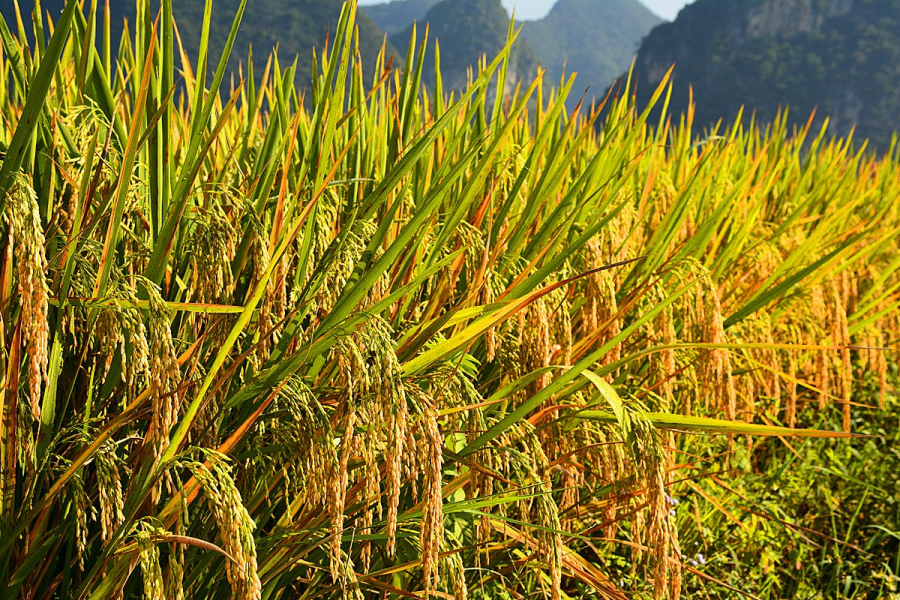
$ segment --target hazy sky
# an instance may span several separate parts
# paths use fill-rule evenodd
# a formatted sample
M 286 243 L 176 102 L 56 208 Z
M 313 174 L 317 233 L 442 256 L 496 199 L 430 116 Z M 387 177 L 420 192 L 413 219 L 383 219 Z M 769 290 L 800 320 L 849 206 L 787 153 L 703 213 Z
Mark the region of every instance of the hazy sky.
M 522 19 L 537 19 L 545 15 L 555 3 L 556 0 L 502 0 L 504 5 L 509 9 L 516 7 L 516 17 Z M 665 19 L 672 20 L 676 17 L 678 10 L 691 0 L 640 0 L 655 13 Z M 387 0 L 360 0 L 360 4 L 375 4 L 384 2 Z
M 518 18 L 529 19 L 539 18 L 546 14 L 555 3 L 556 0 L 503 0 L 503 4 L 509 9 L 516 5 L 516 15 Z M 676 17 L 678 10 L 683 6 L 689 2 L 689 0 L 639 0 L 654 12 L 665 19 L 672 20 Z

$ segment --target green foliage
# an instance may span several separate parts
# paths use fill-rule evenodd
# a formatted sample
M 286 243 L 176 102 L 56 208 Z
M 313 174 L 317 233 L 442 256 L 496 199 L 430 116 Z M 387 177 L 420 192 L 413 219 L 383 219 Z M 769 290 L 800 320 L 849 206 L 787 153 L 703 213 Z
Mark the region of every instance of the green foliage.
M 727 448 L 699 440 L 684 445 L 685 453 L 697 452 L 685 475 L 696 477 L 696 489 L 679 495 L 677 509 L 682 551 L 695 568 L 735 588 L 752 591 L 762 598 L 895 598 L 900 586 L 900 500 L 896 491 L 900 485 L 900 439 L 896 396 L 888 400 L 889 409 L 864 411 L 853 422 L 853 430 L 870 438 L 819 443 L 791 442 L 790 447 L 775 440 L 754 445 L 750 454 L 741 448 L 730 466 L 716 456 Z M 686 595 L 707 594 L 714 598 L 732 596 L 727 588 L 696 578 L 685 591 Z M 819 427 L 832 427 L 841 420 L 837 414 L 819 413 L 806 416 L 820 419 Z M 735 466 L 752 465 L 752 472 L 735 477 Z M 708 498 L 710 497 L 737 519 L 729 520 Z M 869 376 L 869 396 L 876 397 L 877 387 Z

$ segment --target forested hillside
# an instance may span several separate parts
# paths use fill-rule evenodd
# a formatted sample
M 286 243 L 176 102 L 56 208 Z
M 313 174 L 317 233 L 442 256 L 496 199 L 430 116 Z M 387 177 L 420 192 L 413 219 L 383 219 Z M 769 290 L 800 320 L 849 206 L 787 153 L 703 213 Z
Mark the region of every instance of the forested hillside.
M 289 66 L 294 57 L 298 57 L 298 81 L 302 83 L 311 81 L 312 49 L 321 49 L 329 31 L 333 36 L 343 4 L 342 0 L 250 0 L 242 20 L 241 27 L 237 36 L 230 66 L 235 71 L 239 62 L 246 62 L 248 50 L 252 45 L 257 67 L 260 72 L 270 51 L 277 46 L 282 67 Z M 173 11 L 187 54 L 195 61 L 202 28 L 205 0 L 176 0 L 173 4 Z M 221 54 L 241 0 L 215 0 L 212 13 L 209 55 L 212 69 Z M 367 68 L 372 66 L 385 38 L 384 34 L 370 18 L 360 12 L 357 19 L 360 35 L 360 51 Z M 109 2 L 112 39 L 117 40 L 121 37 L 124 19 L 133 24 L 135 20 L 136 3 L 131 0 Z M 8 23 L 15 23 L 15 0 L 0 0 L 0 12 Z M 41 7 L 51 14 L 58 15 L 65 4 L 65 0 L 42 0 Z M 159 6 L 159 0 L 152 0 L 151 9 L 155 12 Z M 20 6 L 34 6 L 29 0 L 19 0 Z M 23 18 L 30 22 L 29 14 L 24 14 Z M 102 24 L 102 13 L 97 22 Z
M 790 106 L 792 124 L 803 123 L 816 108 L 820 121 L 829 116 L 832 133 L 846 135 L 856 126 L 856 136 L 868 138 L 879 148 L 886 148 L 900 119 L 900 0 L 699 0 L 683 9 L 676 21 L 656 27 L 641 45 L 636 66 L 639 103 L 645 103 L 667 69 L 674 63 L 672 109 L 683 112 L 688 105 L 690 86 L 697 101 L 695 123 L 704 126 L 719 119 L 732 120 L 743 105 L 765 123 L 773 119 L 780 107 Z

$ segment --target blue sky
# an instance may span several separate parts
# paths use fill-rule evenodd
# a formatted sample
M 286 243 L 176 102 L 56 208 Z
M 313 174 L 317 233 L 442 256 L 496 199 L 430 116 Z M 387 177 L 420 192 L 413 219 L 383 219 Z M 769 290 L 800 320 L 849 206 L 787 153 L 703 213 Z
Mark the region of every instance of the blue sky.
M 509 9 L 516 7 L 516 17 L 522 19 L 537 19 L 545 15 L 555 3 L 556 0 L 502 0 L 504 5 Z M 657 15 L 672 21 L 680 8 L 689 2 L 689 0 L 640 0 Z M 360 0 L 360 4 L 375 4 L 384 2 L 387 0 Z

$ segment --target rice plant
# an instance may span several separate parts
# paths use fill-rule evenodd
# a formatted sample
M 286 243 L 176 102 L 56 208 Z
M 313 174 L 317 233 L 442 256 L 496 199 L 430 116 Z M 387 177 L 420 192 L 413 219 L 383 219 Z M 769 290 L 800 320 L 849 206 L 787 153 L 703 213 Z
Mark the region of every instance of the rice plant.
M 0 169 L 0 324 L 3 364 L 0 393 L 0 576 L 3 598 L 527 598 L 677 598 L 687 578 L 700 578 L 708 593 L 728 594 L 733 586 L 694 566 L 680 548 L 679 522 L 692 537 L 691 520 L 673 516 L 678 495 L 700 489 L 717 518 L 731 514 L 691 475 L 691 457 L 712 454 L 738 479 L 773 436 L 789 447 L 800 438 L 849 438 L 857 406 L 891 402 L 900 319 L 898 150 L 879 156 L 810 128 L 789 132 L 782 119 L 764 128 L 723 125 L 699 138 L 690 114 L 648 123 L 649 107 L 635 107 L 628 92 L 597 109 L 565 109 L 574 80 L 504 85 L 514 32 L 501 56 L 484 58 L 464 92 L 444 92 L 436 51 L 435 79 L 422 81 L 424 47 L 411 44 L 401 68 L 379 55 L 375 77 L 365 77 L 357 49 L 354 3 L 348 3 L 307 92 L 276 55 L 247 66 L 226 94 L 226 64 L 247 0 L 240 6 L 223 57 L 208 56 L 208 26 L 199 48 L 183 48 L 168 0 L 155 15 L 144 1 L 122 41 L 110 39 L 108 10 L 71 0 L 55 22 L 22 6 L 18 23 L 0 23 L 4 160 Z M 652 101 L 666 104 L 665 81 Z

